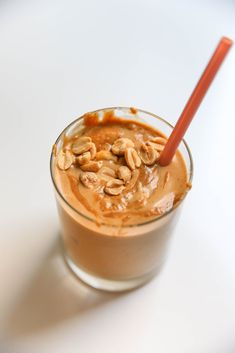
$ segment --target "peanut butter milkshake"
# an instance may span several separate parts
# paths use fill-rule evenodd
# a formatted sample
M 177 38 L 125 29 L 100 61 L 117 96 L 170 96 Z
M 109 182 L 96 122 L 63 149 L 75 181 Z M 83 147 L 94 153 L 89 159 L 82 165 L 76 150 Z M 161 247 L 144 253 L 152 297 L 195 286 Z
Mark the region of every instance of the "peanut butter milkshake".
M 51 164 L 52 177 L 56 188 L 57 203 L 62 227 L 62 234 L 67 262 L 75 273 L 85 282 L 97 288 L 109 290 L 123 290 L 135 287 L 143 283 L 157 273 L 164 261 L 168 240 L 176 221 L 179 207 L 191 185 L 191 179 L 190 170 L 181 152 L 177 151 L 171 163 L 165 167 L 160 167 L 158 161 L 160 154 L 164 148 L 167 138 L 161 129 L 162 124 L 168 126 L 163 120 L 151 116 L 155 121 L 155 127 L 142 120 L 148 113 L 131 108 L 117 108 L 115 109 L 106 109 L 87 114 L 70 125 L 59 138 L 53 149 Z M 192 160 L 189 153 L 189 165 Z

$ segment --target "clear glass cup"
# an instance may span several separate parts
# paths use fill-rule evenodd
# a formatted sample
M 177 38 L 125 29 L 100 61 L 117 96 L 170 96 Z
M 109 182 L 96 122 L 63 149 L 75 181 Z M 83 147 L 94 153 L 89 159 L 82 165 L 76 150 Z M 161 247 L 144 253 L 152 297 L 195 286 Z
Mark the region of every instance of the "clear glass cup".
M 129 226 L 119 227 L 106 224 L 97 224 L 96 220 L 89 217 L 71 206 L 62 193 L 55 177 L 55 159 L 52 152 L 50 163 L 51 176 L 53 182 L 58 210 L 61 226 L 61 233 L 63 242 L 64 256 L 67 263 L 72 270 L 82 281 L 95 288 L 110 291 L 120 291 L 129 290 L 143 284 L 149 280 L 159 272 L 165 260 L 169 243 L 171 237 L 180 213 L 181 207 L 187 193 L 177 206 L 166 213 L 150 221 Z M 159 130 L 168 137 L 174 127 L 167 122 L 154 114 L 138 109 L 137 113 L 129 108 L 117 107 L 115 108 L 107 108 L 96 111 L 101 118 L 103 113 L 113 109 L 115 116 L 124 119 L 143 122 Z M 71 136 L 83 126 L 83 116 L 77 119 L 64 129 L 56 141 L 57 151 L 61 149 L 62 143 L 65 136 Z M 188 176 L 188 182 L 191 183 L 193 172 L 193 165 L 191 153 L 184 139 L 180 144 L 179 149 L 183 156 L 186 164 Z

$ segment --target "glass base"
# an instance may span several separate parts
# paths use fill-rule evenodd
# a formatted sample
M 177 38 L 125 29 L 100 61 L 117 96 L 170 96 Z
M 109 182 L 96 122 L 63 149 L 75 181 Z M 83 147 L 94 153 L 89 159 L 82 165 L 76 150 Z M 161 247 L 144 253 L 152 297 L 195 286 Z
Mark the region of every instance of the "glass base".
M 83 269 L 79 268 L 67 254 L 64 254 L 65 260 L 67 264 L 74 274 L 81 280 L 88 285 L 96 289 L 112 292 L 116 292 L 127 291 L 139 287 L 143 285 L 149 281 L 159 272 L 160 268 L 140 277 L 124 280 L 111 280 L 100 277 L 87 273 Z

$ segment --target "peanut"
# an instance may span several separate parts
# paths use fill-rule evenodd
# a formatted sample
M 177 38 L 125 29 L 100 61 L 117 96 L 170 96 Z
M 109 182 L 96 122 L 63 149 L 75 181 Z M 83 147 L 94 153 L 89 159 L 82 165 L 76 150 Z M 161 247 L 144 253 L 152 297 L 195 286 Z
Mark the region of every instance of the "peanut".
M 128 166 L 131 170 L 134 170 L 135 168 L 139 168 L 141 164 L 141 160 L 138 154 L 134 148 L 130 147 L 128 147 L 125 152 L 125 159 Z

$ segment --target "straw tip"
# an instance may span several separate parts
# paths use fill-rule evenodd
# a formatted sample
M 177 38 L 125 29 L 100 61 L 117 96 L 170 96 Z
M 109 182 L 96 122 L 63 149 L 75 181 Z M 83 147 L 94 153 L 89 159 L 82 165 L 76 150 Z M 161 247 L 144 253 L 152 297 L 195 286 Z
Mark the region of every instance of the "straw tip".
M 229 46 L 232 46 L 233 44 L 233 40 L 228 37 L 224 36 L 223 36 L 221 40 L 222 41 Z

